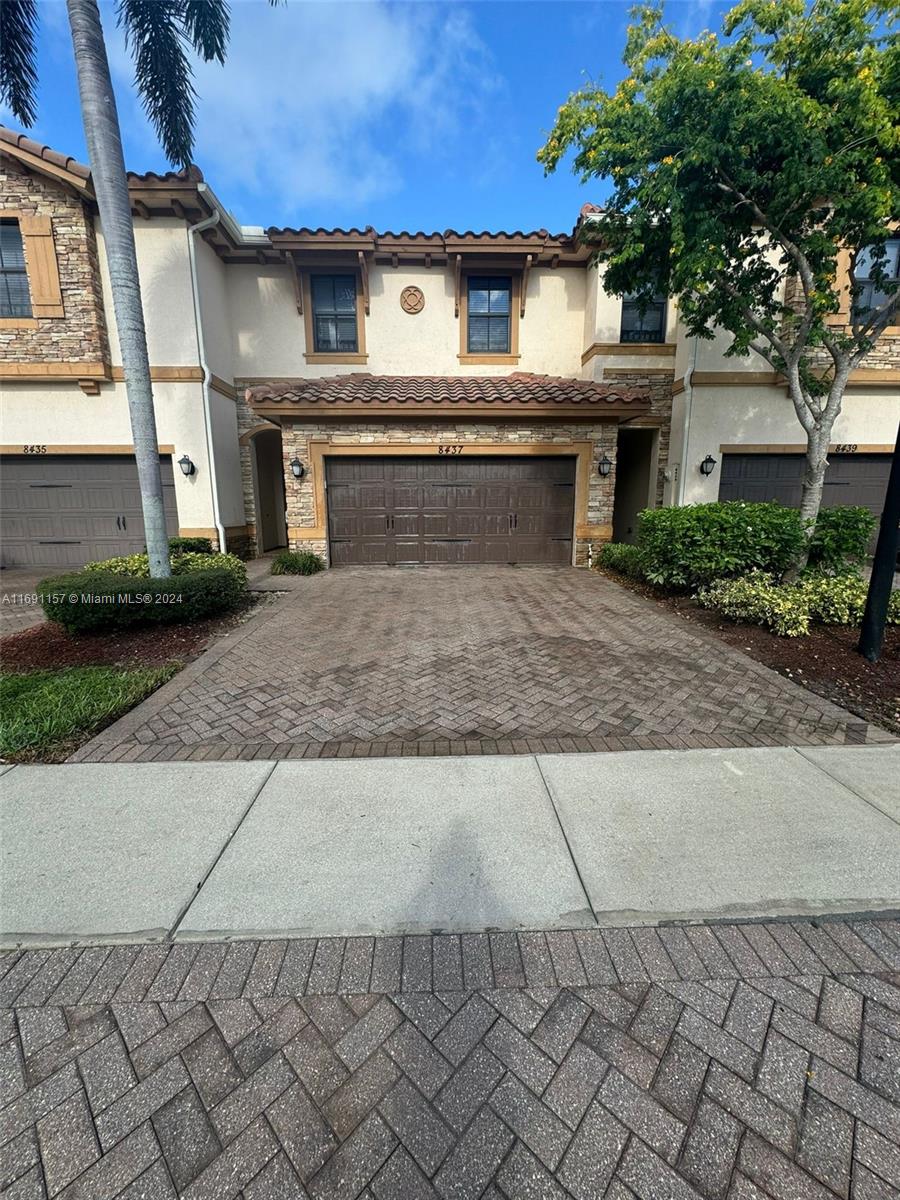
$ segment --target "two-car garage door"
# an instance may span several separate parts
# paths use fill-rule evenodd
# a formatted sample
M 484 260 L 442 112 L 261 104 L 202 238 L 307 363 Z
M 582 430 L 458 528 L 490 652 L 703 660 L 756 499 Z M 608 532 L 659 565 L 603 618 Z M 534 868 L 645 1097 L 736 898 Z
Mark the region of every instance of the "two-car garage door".
M 426 457 L 332 457 L 326 459 L 327 505 L 331 560 L 334 565 L 379 564 L 572 563 L 576 459 L 569 457 L 512 456 L 500 457 L 446 454 Z
M 752 454 L 728 453 L 723 455 L 719 500 L 769 501 L 775 500 L 792 507 L 799 507 L 801 498 L 804 456 L 797 454 Z M 891 455 L 874 453 L 829 454 L 823 494 L 823 507 L 854 505 L 867 507 L 877 516 L 881 516 L 891 463 Z
M 84 455 L 58 456 L 37 454 L 20 457 L 4 457 L 0 463 L 0 551 L 3 567 L 78 567 L 89 561 L 140 551 L 144 548 L 144 530 L 135 458 L 123 455 Z M 171 457 L 161 457 L 163 492 L 170 535 L 177 533 L 178 527 Z

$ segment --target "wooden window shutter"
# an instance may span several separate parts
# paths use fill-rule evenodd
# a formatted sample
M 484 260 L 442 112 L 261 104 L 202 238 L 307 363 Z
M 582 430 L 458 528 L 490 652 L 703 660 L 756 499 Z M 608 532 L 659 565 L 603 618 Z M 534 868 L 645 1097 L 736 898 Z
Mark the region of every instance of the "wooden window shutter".
M 25 253 L 31 298 L 33 316 L 37 318 L 58 318 L 65 317 L 51 219 L 46 216 L 23 216 L 20 220 L 20 227 L 25 244 Z

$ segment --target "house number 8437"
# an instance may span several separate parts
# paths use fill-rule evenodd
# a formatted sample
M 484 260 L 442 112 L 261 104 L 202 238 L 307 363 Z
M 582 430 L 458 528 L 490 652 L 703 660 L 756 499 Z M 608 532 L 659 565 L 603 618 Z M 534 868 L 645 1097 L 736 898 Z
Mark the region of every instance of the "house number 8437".
M 451 454 L 456 455 L 461 454 L 464 446 L 460 444 L 452 444 L 450 445 L 443 445 L 438 447 L 438 455 L 444 455 Z

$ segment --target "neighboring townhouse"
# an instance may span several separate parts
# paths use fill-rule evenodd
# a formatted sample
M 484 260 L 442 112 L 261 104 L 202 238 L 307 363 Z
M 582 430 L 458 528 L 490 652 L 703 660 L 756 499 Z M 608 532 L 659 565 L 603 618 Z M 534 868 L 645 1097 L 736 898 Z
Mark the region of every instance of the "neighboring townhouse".
M 170 532 L 207 535 L 243 555 L 288 545 L 324 553 L 332 565 L 378 563 L 588 563 L 603 540 L 633 538 L 638 511 L 648 506 L 730 497 L 799 499 L 802 434 L 783 384 L 761 361 L 725 358 L 726 335 L 709 342 L 686 338 L 674 302 L 662 299 L 642 314 L 634 303 L 608 295 L 583 239 L 596 211 L 586 205 L 572 234 L 247 228 L 237 224 L 196 171 L 129 176 Z M 65 567 L 143 546 L 140 500 L 103 243 L 88 167 L 18 134 L 0 128 L 0 386 L 2 390 L 2 560 L 5 566 Z M 894 329 L 853 378 L 836 430 L 825 503 L 881 503 L 900 410 L 900 330 Z

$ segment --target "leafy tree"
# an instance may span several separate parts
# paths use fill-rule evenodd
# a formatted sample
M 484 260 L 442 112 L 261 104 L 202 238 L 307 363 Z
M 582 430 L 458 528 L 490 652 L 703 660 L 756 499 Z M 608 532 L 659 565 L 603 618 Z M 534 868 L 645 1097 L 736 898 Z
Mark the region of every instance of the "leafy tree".
M 91 173 L 105 241 L 116 324 L 122 356 L 152 578 L 171 574 L 152 389 L 129 196 L 119 123 L 97 0 L 67 0 Z M 193 148 L 194 93 L 189 52 L 194 50 L 203 60 L 224 62 L 229 30 L 229 9 L 225 0 L 117 0 L 117 14 L 135 65 L 135 85 L 171 163 L 189 167 Z M 37 67 L 36 62 L 37 0 L 0 0 L 0 96 L 23 126 L 30 127 L 36 118 Z
M 709 339 L 717 326 L 732 334 L 729 355 L 757 354 L 783 376 L 807 441 L 801 512 L 810 521 L 819 510 L 831 435 L 849 378 L 893 319 L 898 287 L 885 242 L 900 213 L 900 47 L 895 0 L 742 0 L 725 18 L 721 36 L 707 31 L 695 39 L 679 39 L 664 24 L 661 4 L 634 8 L 623 58 L 629 73 L 611 93 L 594 84 L 574 93 L 560 109 L 553 130 L 537 157 L 551 173 L 569 149 L 575 151 L 574 168 L 586 180 L 598 176 L 611 180 L 613 192 L 603 212 L 586 226 L 598 260 L 606 265 L 605 284 L 615 295 L 634 291 L 646 302 L 658 291 L 678 296 L 682 319 L 690 335 Z M 864 273 L 873 286 L 858 283 Z

